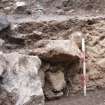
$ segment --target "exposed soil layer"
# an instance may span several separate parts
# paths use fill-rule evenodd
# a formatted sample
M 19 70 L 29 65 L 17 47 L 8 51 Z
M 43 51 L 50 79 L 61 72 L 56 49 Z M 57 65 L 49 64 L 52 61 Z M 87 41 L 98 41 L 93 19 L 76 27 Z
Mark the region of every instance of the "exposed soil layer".
M 11 33 L 4 32 L 0 35 L 2 35 L 4 40 L 7 40 L 4 45 L 3 47 L 5 51 L 18 51 L 21 53 L 27 53 L 31 50 L 32 54 L 36 48 L 43 48 L 44 44 L 40 45 L 40 41 L 44 42 L 44 40 L 65 40 L 69 39 L 69 38 L 73 32 L 79 31 L 82 32 L 86 40 L 86 54 L 87 72 L 88 78 L 89 80 L 87 85 L 88 89 L 87 87 L 88 90 L 93 90 L 97 88 L 105 88 L 105 72 L 104 68 L 105 68 L 104 64 L 105 52 L 105 34 L 104 36 L 105 30 L 104 31 L 105 25 L 105 21 L 104 17 L 100 17 L 96 18 L 97 17 L 85 18 L 87 17 L 82 18 L 78 17 L 76 20 L 76 18 L 68 19 L 70 18 L 63 20 L 59 21 L 58 22 L 59 18 L 56 20 L 47 20 L 46 21 L 42 19 L 42 21 L 38 21 L 34 20 L 28 22 L 28 20 L 26 23 L 25 17 L 22 22 L 17 22 L 22 19 L 19 19 L 11 24 L 11 27 L 16 26 L 11 32 Z M 75 74 L 73 78 L 71 77 L 75 70 L 72 67 L 72 64 L 68 66 L 71 66 L 70 68 L 68 68 L 61 64 L 58 63 L 54 65 L 56 66 L 60 65 L 64 70 L 65 71 L 70 71 L 70 73 L 67 73 L 70 80 L 72 80 L 72 86 L 73 91 L 71 92 L 75 93 L 81 90 L 81 76 L 82 72 L 76 73 Z M 21 49 L 17 46 L 14 47 L 14 45 L 20 45 L 21 47 Z M 13 38 L 13 42 L 11 41 L 11 37 Z M 51 70 L 52 66 L 50 66 L 49 70 Z M 60 55 L 60 59 L 62 56 L 63 55 Z M 19 42 L 24 42 L 22 43 L 17 43 Z M 16 41 L 14 40 L 15 38 L 16 40 Z M 65 64 L 67 64 L 66 61 Z M 17 41 L 20 40 L 22 41 Z M 48 64 L 50 63 L 49 61 Z M 8 39 L 7 37 L 8 35 Z

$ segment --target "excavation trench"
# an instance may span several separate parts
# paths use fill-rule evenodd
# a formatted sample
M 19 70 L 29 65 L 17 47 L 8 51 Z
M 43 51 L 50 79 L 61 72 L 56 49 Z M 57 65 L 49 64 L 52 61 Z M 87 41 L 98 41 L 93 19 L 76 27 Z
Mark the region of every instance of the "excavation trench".
M 85 38 L 86 52 L 86 71 L 88 79 L 87 84 L 87 91 L 92 91 L 98 89 L 105 89 L 105 14 L 105 0 L 42 0 L 1 0 L 0 3 L 0 20 L 0 81 L 0 105 L 44 105 L 44 99 L 49 100 L 61 98 L 64 96 L 64 103 L 61 101 L 63 105 L 73 104 L 77 104 L 80 102 L 84 105 L 83 97 L 79 96 L 80 98 L 77 103 L 73 102 L 71 97 L 71 103 L 67 102 L 69 99 L 66 100 L 66 96 L 73 95 L 77 93 L 83 92 L 82 75 L 82 63 L 81 58 L 83 58 L 81 51 L 81 38 L 74 39 L 76 35 L 81 35 Z M 89 99 L 87 96 L 86 104 L 91 105 L 91 97 L 95 98 L 91 95 Z M 101 99 L 99 96 L 99 100 L 102 101 L 104 94 Z M 98 98 L 96 97 L 95 102 L 97 102 Z M 100 95 L 96 93 L 96 96 Z M 47 103 L 51 105 L 53 103 Z M 102 90 L 102 94 L 104 93 Z M 100 103 L 97 105 L 101 105 Z
M 80 91 L 82 91 L 81 81 L 82 69 L 79 63 L 80 63 L 80 60 L 78 60 L 81 51 L 78 53 L 77 49 L 81 50 L 81 49 L 80 45 L 79 47 L 76 46 L 75 48 L 75 43 L 73 46 L 66 43 L 66 42 L 63 42 L 63 40 L 68 40 L 72 37 L 72 33 L 79 32 L 81 32 L 83 35 L 85 39 L 86 49 L 86 55 L 87 71 L 88 79 L 87 90 L 92 90 L 97 89 L 104 88 L 104 78 L 105 80 L 104 72 L 102 64 L 104 62 L 101 58 L 105 57 L 104 50 L 105 52 L 104 45 L 104 39 L 105 41 L 104 33 L 105 21 L 103 17 L 91 18 L 84 18 L 79 19 L 79 17 L 76 19 L 68 19 L 60 22 L 54 21 L 42 22 L 24 23 L 20 24 L 18 28 L 15 30 L 19 33 L 27 35 L 24 37 L 23 38 L 25 41 L 26 48 L 30 49 L 29 53 L 33 55 L 38 55 L 42 60 L 45 65 L 42 69 L 44 69 L 45 73 L 45 75 L 48 75 L 48 80 L 50 73 L 47 71 L 53 72 L 56 74 L 54 75 L 59 75 L 59 69 L 61 69 L 61 76 L 63 72 L 66 80 L 66 84 L 69 84 L 70 92 L 72 93 L 76 93 Z M 76 50 L 73 53 L 70 49 L 70 52 L 64 53 L 66 48 L 68 48 L 69 47 Z M 49 45 L 53 47 L 50 49 L 45 48 L 45 51 L 44 49 L 45 45 L 46 46 Z M 74 55 L 77 55 L 77 58 L 74 57 Z M 71 56 L 69 56 L 71 52 L 72 52 Z M 55 94 L 57 94 L 56 91 L 55 89 Z M 38 47 L 38 51 L 36 50 Z M 52 41 L 55 40 L 55 42 Z M 58 50 L 55 49 L 58 48 Z M 64 52 L 62 51 L 63 49 L 64 51 Z M 55 73 L 58 72 L 58 74 Z M 53 74 L 54 73 L 50 74 L 53 75 Z M 63 77 L 62 75 L 61 79 Z M 67 88 L 69 87 L 67 86 L 66 86 Z M 50 43 L 52 44 L 47 44 Z M 67 45 L 62 45 L 65 44 Z M 65 75 L 67 74 L 68 76 Z M 46 84 L 45 87 L 47 86 Z M 52 90 L 54 89 L 49 89 Z M 50 93 L 45 93 L 48 94 Z M 58 43 L 57 41 L 58 39 Z
M 3 43 L 0 48 L 4 53 L 18 52 L 18 53 L 27 55 L 32 56 L 32 57 L 37 56 L 41 59 L 42 63 L 41 67 L 39 71 L 39 75 L 41 80 L 45 98 L 47 100 L 57 99 L 61 97 L 77 93 L 83 90 L 83 87 L 81 83 L 82 68 L 81 59 L 80 61 L 81 53 L 81 45 L 77 45 L 77 40 L 72 40 L 72 35 L 79 34 L 77 33 L 82 33 L 85 39 L 86 49 L 86 56 L 87 74 L 88 78 L 87 87 L 87 91 L 91 91 L 97 89 L 101 89 L 105 88 L 105 70 L 104 72 L 105 67 L 104 65 L 105 59 L 104 61 L 105 55 L 105 34 L 104 36 L 105 21 L 104 17 L 83 18 L 77 17 L 79 18 L 68 18 L 64 20 L 59 21 L 59 19 L 53 20 L 53 18 L 49 19 L 49 21 L 42 20 L 36 22 L 33 18 L 30 22 L 25 21 L 25 18 L 22 18 L 23 22 L 17 22 L 20 20 L 13 21 L 9 19 L 11 23 L 9 27 L 5 29 L 0 32 L 0 37 L 2 41 L 3 39 Z

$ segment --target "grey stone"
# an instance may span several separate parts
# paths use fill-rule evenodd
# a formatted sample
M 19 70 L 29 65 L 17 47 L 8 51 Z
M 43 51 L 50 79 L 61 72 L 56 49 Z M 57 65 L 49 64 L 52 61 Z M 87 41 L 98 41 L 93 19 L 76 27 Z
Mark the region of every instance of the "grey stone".
M 7 17 L 5 16 L 0 16 L 0 31 L 1 31 L 9 26 L 10 24 L 8 21 Z
M 2 78 L 3 78 L 1 82 L 2 83 L 1 86 L 2 91 L 0 96 L 0 100 L 1 102 L 0 105 L 3 105 L 5 103 L 5 105 L 40 105 L 44 105 L 44 100 L 42 88 L 40 79 L 38 73 L 40 71 L 38 71 L 41 65 L 41 63 L 40 59 L 36 56 L 31 56 L 19 54 L 15 52 L 7 54 L 0 53 L 0 65 L 2 68 L 3 69 L 1 73 Z M 2 98 L 3 96 L 5 100 L 7 100 L 8 101 L 4 102 L 3 103 Z M 5 66 L 2 66 L 3 65 Z
M 62 71 L 58 71 L 54 73 L 50 72 L 47 72 L 47 77 L 50 82 L 52 85 L 53 89 L 57 91 L 61 91 L 66 85 L 65 76 L 64 78 L 64 73 Z
M 4 45 L 3 44 L 6 42 L 4 40 L 0 39 L 0 47 Z
M 70 37 L 71 37 L 72 40 L 76 43 L 79 48 L 81 48 L 82 39 L 83 37 L 83 33 L 79 31 L 75 31 L 77 32 L 73 32 Z
M 21 14 L 25 12 L 26 10 L 26 6 L 27 6 L 26 2 L 22 1 L 18 1 L 20 2 L 16 2 L 15 6 L 14 4 L 15 8 L 15 13 L 21 13 Z

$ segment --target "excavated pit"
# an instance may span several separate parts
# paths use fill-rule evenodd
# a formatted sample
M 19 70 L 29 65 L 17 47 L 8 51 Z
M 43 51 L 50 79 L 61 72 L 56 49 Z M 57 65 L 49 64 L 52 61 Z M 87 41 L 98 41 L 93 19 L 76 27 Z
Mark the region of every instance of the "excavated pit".
M 104 31 L 105 23 L 105 19 L 101 17 L 97 17 L 99 18 L 95 18 L 87 19 L 89 18 L 81 19 L 69 19 L 62 21 L 54 21 L 54 20 L 46 22 L 46 21 L 39 22 L 31 21 L 33 22 L 16 23 L 12 23 L 9 30 L 10 30 L 11 34 L 6 32 L 6 31 L 1 32 L 1 38 L 6 41 L 5 42 L 2 47 L 2 50 L 4 50 L 4 52 L 12 52 L 16 51 L 20 53 L 23 53 L 31 55 L 38 55 L 43 62 L 42 68 L 41 69 L 45 74 L 45 83 L 44 87 L 45 97 L 48 99 L 53 99 L 60 97 L 64 95 L 69 95 L 73 93 L 73 94 L 82 91 L 81 79 L 82 71 L 82 65 L 80 65 L 80 61 L 79 59 L 69 55 L 65 54 L 54 52 L 43 53 L 44 49 L 37 52 L 35 52 L 36 50 L 34 49 L 43 49 L 43 48 L 48 42 L 45 41 L 58 40 L 68 40 L 73 32 L 82 32 L 85 38 L 86 42 L 86 59 L 88 80 L 87 89 L 88 90 L 100 89 L 105 87 L 105 76 L 104 67 L 103 62 L 104 64 L 105 51 L 105 47 L 104 42 L 105 38 Z M 66 86 L 62 87 L 64 88 L 58 91 L 54 89 L 55 88 L 51 86 L 51 81 L 55 82 L 53 81 L 55 80 L 49 80 L 49 75 L 53 75 L 54 72 L 56 74 L 54 75 L 59 75 L 59 71 L 61 73 L 61 77 L 57 76 L 59 77 L 56 79 L 63 78 L 60 80 L 65 81 Z M 16 25 L 15 29 L 12 27 Z M 64 74 L 64 78 L 62 74 L 62 72 Z M 14 42 L 10 41 L 13 40 Z

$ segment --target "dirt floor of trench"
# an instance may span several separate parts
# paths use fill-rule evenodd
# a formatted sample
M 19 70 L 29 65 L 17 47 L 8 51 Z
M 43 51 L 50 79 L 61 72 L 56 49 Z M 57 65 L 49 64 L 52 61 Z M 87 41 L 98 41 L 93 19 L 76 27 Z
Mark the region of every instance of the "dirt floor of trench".
M 99 90 L 101 91 L 97 90 L 99 91 L 96 90 L 95 91 L 87 92 L 87 96 L 85 96 L 87 97 L 83 96 L 82 92 L 81 94 L 70 95 L 72 96 L 67 97 L 63 97 L 59 99 L 51 101 L 47 101 L 45 105 L 105 105 L 105 90 Z

